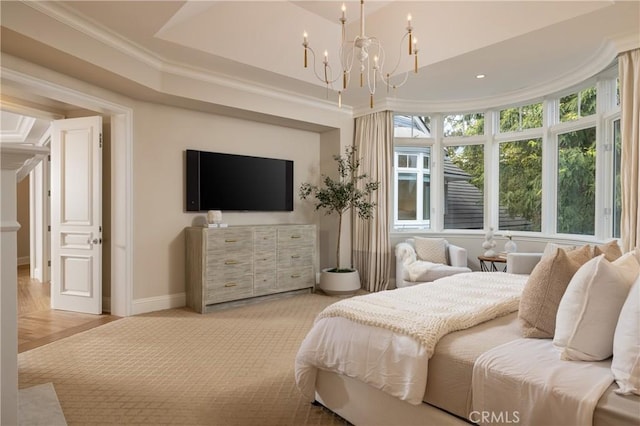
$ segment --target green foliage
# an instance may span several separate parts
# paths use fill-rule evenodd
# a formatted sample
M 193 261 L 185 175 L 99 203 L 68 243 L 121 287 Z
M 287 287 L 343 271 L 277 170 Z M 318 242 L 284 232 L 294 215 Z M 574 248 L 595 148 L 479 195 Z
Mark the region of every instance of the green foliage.
M 499 177 L 499 203 L 501 207 L 506 208 L 507 214 L 512 218 L 520 217 L 526 219 L 530 224 L 527 228 L 521 230 L 536 231 L 541 231 L 541 221 L 542 181 L 541 177 L 542 163 L 542 139 L 533 139 L 504 143 L 500 144 Z
M 475 113 L 477 114 L 456 115 L 444 116 L 444 136 L 463 136 L 484 135 L 484 113 Z
M 445 147 L 445 154 L 455 165 L 465 172 L 471 175 L 470 183 L 480 190 L 482 192 L 484 192 L 484 145 L 465 145 L 461 146 L 449 146 Z
M 594 235 L 595 229 L 595 167 L 596 147 L 595 128 L 588 128 L 559 135 L 558 148 L 558 173 L 557 204 L 558 212 L 557 233 Z
M 344 156 L 338 155 L 333 155 L 338 167 L 338 179 L 323 175 L 323 187 L 304 182 L 299 188 L 299 197 L 303 200 L 312 197 L 316 199 L 315 210 L 325 210 L 325 214 L 338 214 L 339 218 L 338 231 L 338 238 L 336 254 L 336 264 L 340 270 L 339 260 L 341 228 L 343 214 L 352 208 L 362 220 L 372 219 L 376 204 L 371 201 L 371 195 L 379 186 L 379 182 L 370 181 L 367 174 L 359 174 L 360 160 L 357 156 L 357 148 L 351 146 L 346 148 Z M 359 186 L 360 181 L 365 185 Z
M 542 103 L 538 103 L 525 106 L 507 109 L 500 111 L 500 133 L 510 132 L 519 131 L 526 129 L 538 128 L 542 127 L 543 108 Z

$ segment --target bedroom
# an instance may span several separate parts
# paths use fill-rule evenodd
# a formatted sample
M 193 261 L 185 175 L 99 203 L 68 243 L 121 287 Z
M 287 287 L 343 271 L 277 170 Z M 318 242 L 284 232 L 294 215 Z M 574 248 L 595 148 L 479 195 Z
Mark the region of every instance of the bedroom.
M 126 171 L 131 187 L 113 187 L 114 198 L 130 204 L 122 206 L 131 225 L 112 223 L 113 229 L 132 229 L 114 256 L 111 281 L 124 287 L 117 289 L 131 298 L 119 315 L 128 315 L 179 306 L 184 303 L 183 264 L 180 231 L 192 223 L 192 216 L 182 212 L 182 191 L 179 152 L 196 140 L 206 146 L 212 134 L 221 136 L 215 140 L 222 149 L 233 145 L 237 132 L 247 132 L 245 149 L 256 154 L 279 155 L 292 147 L 284 141 L 303 138 L 313 148 L 296 153 L 296 159 L 316 165 L 318 174 L 331 168 L 330 156 L 352 141 L 353 117 L 351 111 L 335 109 L 335 101 L 324 102 L 324 88 L 308 83 L 303 86 L 318 96 L 321 107 L 298 101 L 290 98 L 273 98 L 254 87 L 251 96 L 236 87 L 221 86 L 212 80 L 199 87 L 185 77 L 159 75 L 152 66 L 158 64 L 145 55 L 138 59 L 150 60 L 152 64 L 135 62 L 116 49 L 107 47 L 105 38 L 78 37 L 78 33 L 61 23 L 60 19 L 70 17 L 59 10 L 47 10 L 60 18 L 54 21 L 43 9 L 55 5 L 44 5 L 37 9 L 21 4 L 3 4 L 3 94 L 14 95 L 35 90 L 80 106 L 109 114 L 131 111 L 132 128 L 129 142 L 122 142 L 123 155 L 131 155 L 132 170 Z M 230 214 L 226 216 L 231 224 L 307 222 L 316 220 L 310 211 L 296 210 L 291 218 L 273 215 Z M 469 248 L 472 262 L 481 251 L 483 231 L 442 233 L 455 242 Z M 25 74 L 72 89 L 76 98 L 70 101 L 70 94 L 52 94 L 57 87 L 31 89 L 21 76 Z M 332 255 L 333 233 L 321 230 L 318 265 L 325 267 Z M 531 237 L 519 240 L 520 250 L 541 250 L 547 237 Z M 295 41 L 291 49 L 296 69 L 302 60 L 301 30 L 294 25 Z M 442 61 L 440 72 L 424 72 L 432 81 L 444 78 L 446 61 Z M 428 50 L 434 49 L 423 35 L 422 61 L 430 62 Z M 94 99 L 81 99 L 79 91 L 107 101 L 101 104 Z M 94 13 L 118 21 L 106 10 L 97 8 Z M 162 20 L 174 12 L 166 10 L 179 6 L 163 5 Z M 399 242 L 406 235 L 392 233 L 391 243 Z M 151 197 L 159 186 L 164 189 L 164 197 Z M 55 61 L 48 54 L 62 53 L 63 62 Z M 349 242 L 345 240 L 343 257 L 349 258 Z M 370 110 L 366 102 L 355 112 L 366 113 Z M 38 23 L 38 28 L 47 28 L 46 34 L 39 31 L 30 23 Z M 130 73 L 129 80 L 118 77 L 118 73 Z M 229 62 L 218 59 L 215 65 L 226 66 Z M 83 45 L 73 45 L 70 40 L 81 39 Z M 418 32 L 418 19 L 414 11 L 414 24 Z M 293 84 L 289 90 L 296 91 L 301 84 Z M 145 158 L 154 158 L 155 164 L 144 162 Z M 153 88 L 151 92 L 143 90 L 145 84 Z M 40 50 L 48 44 L 56 50 L 45 49 Z M 264 137 L 267 143 L 254 143 Z M 478 44 L 491 42 L 477 39 Z M 308 176 L 301 176 L 300 181 L 307 180 Z M 572 237 L 560 241 L 572 242 Z M 466 107 L 459 112 L 469 111 L 470 107 Z M 91 27 L 80 27 L 90 32 Z

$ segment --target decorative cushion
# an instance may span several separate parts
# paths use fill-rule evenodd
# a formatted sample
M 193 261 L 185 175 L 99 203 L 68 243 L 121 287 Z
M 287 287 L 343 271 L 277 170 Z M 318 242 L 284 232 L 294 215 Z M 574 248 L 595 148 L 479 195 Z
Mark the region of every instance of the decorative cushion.
M 614 261 L 622 256 L 622 252 L 620 247 L 618 244 L 617 240 L 613 240 L 609 242 L 601 245 L 594 246 L 594 257 L 604 254 L 606 259 L 611 262 Z
M 556 326 L 556 316 L 559 304 L 570 280 L 578 269 L 591 258 L 591 249 L 588 245 L 568 252 L 562 249 L 556 249 L 555 254 L 544 256 L 533 269 L 525 286 L 520 302 L 518 315 L 524 337 L 541 338 L 553 338 Z
M 574 245 L 562 245 L 550 242 L 545 245 L 545 247 L 543 251 L 543 257 L 548 257 L 556 254 L 558 248 L 563 249 L 566 251 L 574 250 L 577 247 Z
M 640 266 L 632 253 L 629 253 L 610 263 L 603 254 L 590 260 L 581 267 L 572 278 L 560 303 L 557 315 L 553 345 L 561 351 L 561 359 L 568 360 L 599 361 L 612 356 L 614 334 L 620 313 L 632 285 L 640 273 Z
M 633 285 L 622 308 L 615 331 L 613 341 L 613 357 L 611 369 L 619 388 L 616 392 L 622 394 L 628 394 L 632 393 L 640 395 L 640 276 Z
M 447 264 L 446 250 L 447 242 L 445 239 L 439 238 L 434 238 L 414 237 L 414 243 L 418 259 L 434 263 Z

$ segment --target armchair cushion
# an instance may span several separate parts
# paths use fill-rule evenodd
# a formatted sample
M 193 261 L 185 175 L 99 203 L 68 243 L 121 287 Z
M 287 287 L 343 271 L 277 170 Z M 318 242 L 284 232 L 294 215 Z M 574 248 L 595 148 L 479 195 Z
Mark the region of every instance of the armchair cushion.
M 447 241 L 442 238 L 432 238 L 414 237 L 415 251 L 419 260 L 440 264 L 447 264 L 446 250 L 447 246 Z

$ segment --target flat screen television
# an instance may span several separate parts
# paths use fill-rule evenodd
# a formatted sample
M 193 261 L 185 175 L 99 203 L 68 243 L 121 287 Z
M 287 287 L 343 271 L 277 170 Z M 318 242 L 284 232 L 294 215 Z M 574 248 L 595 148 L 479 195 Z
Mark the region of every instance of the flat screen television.
M 203 211 L 212 210 L 235 211 L 293 211 L 293 161 L 287 160 L 192 150 L 186 150 L 186 211 Z

